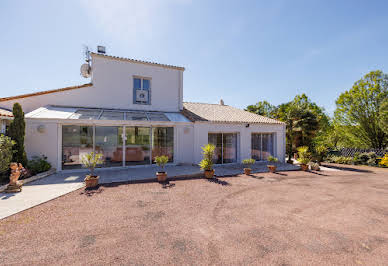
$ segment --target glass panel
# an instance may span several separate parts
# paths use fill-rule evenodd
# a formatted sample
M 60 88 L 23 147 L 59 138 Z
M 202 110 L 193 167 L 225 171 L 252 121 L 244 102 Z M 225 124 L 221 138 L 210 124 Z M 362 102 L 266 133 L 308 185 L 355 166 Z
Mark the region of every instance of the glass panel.
M 104 111 L 101 116 L 100 119 L 101 120 L 124 120 L 124 113 L 122 112 L 108 111 Z
M 62 128 L 62 169 L 74 169 L 81 168 L 81 159 L 85 154 L 93 151 L 93 127 L 89 126 L 68 126 L 64 125 Z
M 143 79 L 143 89 L 144 89 L 148 90 L 150 87 L 150 80 L 146 79 Z
M 266 160 L 270 155 L 273 156 L 273 134 L 262 134 L 262 147 L 263 145 L 262 154 L 263 160 Z
M 105 167 L 122 166 L 123 160 L 119 150 L 122 149 L 123 142 L 122 141 L 122 127 L 99 127 L 97 126 L 95 130 L 95 149 L 96 153 L 100 153 L 103 154 L 103 164 L 99 167 Z
M 261 134 L 253 133 L 251 136 L 251 158 L 255 159 L 256 160 L 261 160 Z
M 144 127 L 126 127 L 126 150 L 125 157 L 126 165 L 150 164 L 150 128 Z M 122 150 L 120 147 L 119 152 L 122 157 Z
M 138 121 L 140 120 L 147 121 L 148 119 L 145 113 L 141 112 L 142 113 L 138 112 L 127 112 L 126 115 L 126 120 L 134 120 Z
M 158 156 L 165 155 L 169 157 L 169 162 L 173 162 L 174 144 L 174 129 L 171 127 L 159 127 L 157 128 L 152 128 L 152 134 L 153 138 L 152 147 L 152 161 L 154 164 L 154 160 L 156 156 Z
M 148 116 L 151 121 L 171 121 L 162 113 L 147 113 Z
M 237 136 L 236 134 L 224 133 L 223 136 L 223 163 L 233 163 L 237 162 Z
M 141 87 L 141 79 L 137 78 L 134 78 L 134 89 L 140 89 Z
M 208 143 L 211 144 L 215 145 L 216 148 L 215 151 L 213 158 L 214 163 L 218 164 L 222 164 L 222 135 L 221 133 L 217 134 L 212 133 L 208 134 Z
M 77 110 L 71 117 L 71 118 L 76 119 L 98 119 L 99 115 L 101 112 L 101 110 L 84 110 L 80 109 L 82 110 Z

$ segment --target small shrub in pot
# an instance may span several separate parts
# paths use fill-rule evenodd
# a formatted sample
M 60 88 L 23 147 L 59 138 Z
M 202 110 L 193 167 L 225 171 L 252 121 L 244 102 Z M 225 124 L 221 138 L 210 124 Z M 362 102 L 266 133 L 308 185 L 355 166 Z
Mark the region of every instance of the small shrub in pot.
M 278 162 L 278 158 L 272 156 L 268 156 L 267 161 L 270 163 L 267 166 L 269 170 L 269 172 L 275 173 L 276 171 L 277 166 L 274 163 Z
M 213 167 L 214 163 L 213 164 L 213 159 L 215 148 L 216 147 L 212 144 L 208 144 L 202 147 L 202 152 L 203 158 L 201 162 L 199 164 L 200 167 L 204 172 L 205 177 L 209 179 L 214 177 L 214 171 Z
M 311 160 L 311 154 L 308 150 L 308 147 L 306 146 L 300 146 L 302 147 L 298 147 L 298 156 L 299 156 L 298 160 L 300 164 L 301 168 L 303 171 L 307 171 L 309 168 L 308 164 Z
M 244 166 L 247 166 L 244 169 L 244 174 L 246 175 L 250 175 L 252 170 L 251 167 L 256 161 L 254 160 L 256 159 L 252 159 L 252 158 L 250 159 L 244 159 L 242 162 Z
M 90 152 L 81 157 L 81 163 L 82 163 L 84 167 L 89 168 L 90 172 L 90 174 L 85 177 L 84 181 L 87 188 L 92 188 L 97 186 L 99 181 L 99 176 L 96 176 L 94 171 L 97 165 L 103 163 L 103 155 L 98 153 L 92 152 Z
M 164 155 L 160 156 L 156 156 L 155 158 L 155 162 L 161 169 L 161 171 L 158 171 L 156 174 L 159 183 L 160 182 L 165 182 L 167 179 L 167 174 L 164 170 L 165 165 L 167 164 L 169 160 L 168 156 Z

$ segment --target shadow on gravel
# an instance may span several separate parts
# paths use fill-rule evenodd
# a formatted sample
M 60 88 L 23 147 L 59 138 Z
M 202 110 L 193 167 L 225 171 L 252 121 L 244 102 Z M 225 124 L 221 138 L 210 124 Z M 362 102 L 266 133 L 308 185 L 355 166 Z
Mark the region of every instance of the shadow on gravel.
M 170 188 L 175 187 L 175 183 L 171 183 L 168 181 L 164 181 L 166 182 L 158 182 L 161 184 L 163 189 L 167 189 Z
M 358 172 L 363 173 L 373 173 L 373 171 L 364 169 L 353 168 L 351 167 L 341 166 L 326 164 L 322 164 L 322 166 L 329 168 L 341 170 L 348 171 Z
M 219 184 L 223 186 L 227 186 L 232 185 L 226 181 L 221 180 L 215 177 L 214 177 L 210 179 L 207 179 L 208 182 Z
M 83 194 L 89 197 L 94 195 L 95 194 L 100 194 L 103 190 L 102 186 L 100 185 L 96 186 L 98 187 L 90 188 L 86 188 L 79 194 L 83 195 Z
M 276 172 L 272 174 L 274 174 L 283 176 L 287 176 L 289 175 L 282 173 Z
M 328 176 L 328 175 L 320 173 L 316 171 L 309 171 L 309 173 L 310 173 L 322 176 Z

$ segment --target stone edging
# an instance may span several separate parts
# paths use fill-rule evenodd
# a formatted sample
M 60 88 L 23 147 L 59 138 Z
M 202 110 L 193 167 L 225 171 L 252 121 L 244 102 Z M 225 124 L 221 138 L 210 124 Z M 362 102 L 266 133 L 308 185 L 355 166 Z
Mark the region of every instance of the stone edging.
M 23 185 L 28 183 L 34 181 L 44 178 L 53 174 L 57 171 L 55 170 L 57 169 L 53 168 L 48 171 L 40 173 L 34 176 L 24 179 L 20 180 L 23 184 Z M 7 188 L 8 184 L 1 186 L 0 187 L 0 192 L 2 192 Z

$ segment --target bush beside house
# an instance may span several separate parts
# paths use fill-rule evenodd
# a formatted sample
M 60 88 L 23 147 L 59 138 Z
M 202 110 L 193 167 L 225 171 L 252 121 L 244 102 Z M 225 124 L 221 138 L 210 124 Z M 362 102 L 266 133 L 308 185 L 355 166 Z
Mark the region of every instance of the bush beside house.
M 0 182 L 3 182 L 8 180 L 9 174 L 9 167 L 12 160 L 13 154 L 14 152 L 12 148 L 14 146 L 15 142 L 8 137 L 3 135 L 0 135 Z
M 26 153 L 24 148 L 25 128 L 25 126 L 24 113 L 20 104 L 19 103 L 15 103 L 13 107 L 13 114 L 14 118 L 9 125 L 8 134 L 11 139 L 15 141 L 15 145 L 13 146 L 14 152 L 12 161 L 15 162 L 20 163 L 24 166 L 28 165 L 27 164 L 27 158 Z

